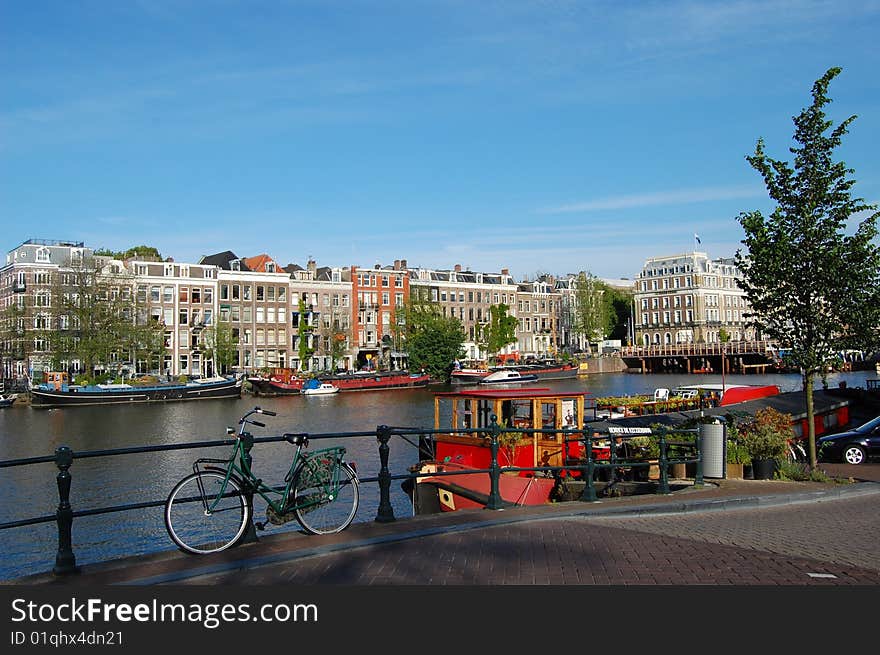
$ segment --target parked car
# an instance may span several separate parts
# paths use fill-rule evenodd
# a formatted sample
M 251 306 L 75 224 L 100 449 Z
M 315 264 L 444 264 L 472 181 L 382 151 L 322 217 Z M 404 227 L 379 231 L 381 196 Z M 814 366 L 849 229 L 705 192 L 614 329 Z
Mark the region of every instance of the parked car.
M 828 435 L 818 438 L 818 457 L 824 461 L 841 462 L 851 464 L 862 464 L 872 458 L 880 458 L 880 415 L 862 425 L 851 430 L 835 434 Z

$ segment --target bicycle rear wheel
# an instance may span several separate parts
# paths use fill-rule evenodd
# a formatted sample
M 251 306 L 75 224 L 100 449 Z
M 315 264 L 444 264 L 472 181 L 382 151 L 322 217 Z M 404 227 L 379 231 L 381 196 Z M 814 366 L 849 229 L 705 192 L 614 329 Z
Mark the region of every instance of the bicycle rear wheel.
M 331 534 L 340 532 L 350 525 L 356 514 L 359 503 L 359 482 L 354 472 L 347 464 L 341 463 L 329 467 L 310 458 L 298 470 L 294 487 L 294 515 L 302 527 L 311 534 Z
M 234 545 L 243 535 L 251 515 L 251 509 L 238 481 L 231 476 L 224 486 L 225 474 L 211 471 L 204 471 L 184 477 L 170 493 L 165 505 L 165 526 L 173 542 L 183 551 L 195 554 L 207 554 L 222 551 Z

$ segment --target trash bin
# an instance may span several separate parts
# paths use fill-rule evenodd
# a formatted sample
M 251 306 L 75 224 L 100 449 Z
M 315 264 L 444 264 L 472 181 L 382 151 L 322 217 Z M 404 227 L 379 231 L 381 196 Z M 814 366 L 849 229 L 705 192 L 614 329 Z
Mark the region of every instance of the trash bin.
M 718 420 L 714 423 L 706 424 L 700 424 L 699 429 L 702 442 L 702 452 L 703 476 L 710 478 L 724 478 L 726 471 L 725 442 L 725 425 Z

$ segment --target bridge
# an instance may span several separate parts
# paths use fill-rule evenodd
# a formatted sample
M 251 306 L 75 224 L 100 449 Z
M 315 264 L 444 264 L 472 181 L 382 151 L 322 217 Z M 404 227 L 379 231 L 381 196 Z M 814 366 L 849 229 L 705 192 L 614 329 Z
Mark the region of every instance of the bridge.
M 779 360 L 779 348 L 777 343 L 765 340 L 718 343 L 700 343 L 656 344 L 645 346 L 626 346 L 619 353 L 628 368 L 639 370 L 643 373 L 764 373 L 778 369 Z

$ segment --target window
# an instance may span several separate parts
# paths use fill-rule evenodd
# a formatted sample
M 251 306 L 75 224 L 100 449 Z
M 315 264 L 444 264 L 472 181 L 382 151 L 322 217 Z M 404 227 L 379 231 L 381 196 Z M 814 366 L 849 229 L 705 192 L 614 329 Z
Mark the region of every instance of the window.
M 268 286 L 266 292 L 267 290 L 267 300 L 271 302 L 275 302 L 275 298 L 276 288 L 273 286 Z
M 265 309 L 262 307 L 257 307 L 256 310 L 256 321 L 257 323 L 261 323 L 265 322 Z
M 278 287 L 277 296 L 277 301 L 280 302 L 286 302 L 286 287 L 282 286 Z
M 243 297 L 244 300 L 251 300 L 252 287 L 249 285 L 243 285 L 242 289 Z
M 258 301 L 262 301 L 265 299 L 264 296 L 264 287 L 260 285 L 259 285 L 257 286 L 256 287 L 256 300 Z
M 174 325 L 173 311 L 175 311 L 171 308 L 165 308 L 163 311 L 163 321 L 166 326 Z
M 240 298 L 240 289 L 239 285 L 232 285 L 232 297 L 231 295 L 232 300 L 239 300 Z
M 178 299 L 180 303 L 189 303 L 189 291 L 188 287 L 180 287 L 178 295 Z
M 45 263 L 50 261 L 49 252 L 49 248 L 38 248 L 36 252 L 36 261 Z
M 162 298 L 163 302 L 168 303 L 173 302 L 174 293 L 173 292 L 173 287 L 169 286 L 165 286 L 163 289 L 163 296 Z
M 179 311 L 178 320 L 180 325 L 188 325 L 188 310 L 185 308 L 181 308 Z

